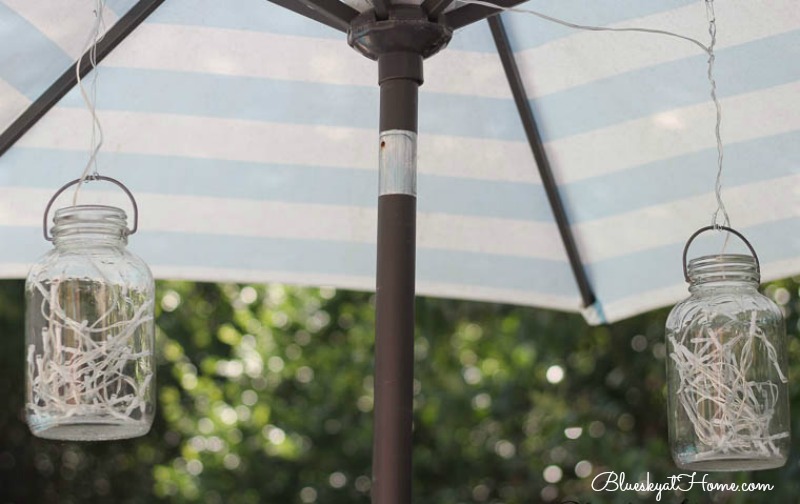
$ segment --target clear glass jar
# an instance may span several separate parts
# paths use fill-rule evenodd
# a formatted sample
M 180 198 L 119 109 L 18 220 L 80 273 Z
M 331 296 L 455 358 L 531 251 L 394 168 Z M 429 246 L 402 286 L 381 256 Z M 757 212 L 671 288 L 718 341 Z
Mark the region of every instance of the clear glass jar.
M 149 432 L 155 412 L 154 307 L 154 279 L 147 265 L 126 249 L 128 232 L 125 212 L 115 206 L 81 205 L 58 209 L 54 216 L 53 238 L 54 248 L 32 267 L 26 282 L 26 351 L 27 365 L 26 388 L 26 417 L 31 430 L 38 437 L 62 440 L 103 440 L 135 437 Z
M 688 271 L 690 297 L 673 307 L 666 324 L 669 437 L 673 459 L 679 468 L 706 471 L 732 471 L 776 468 L 785 464 L 790 444 L 790 426 L 787 378 L 787 345 L 783 316 L 778 306 L 757 291 L 760 278 L 756 258 L 746 255 L 724 254 L 697 258 L 689 262 Z

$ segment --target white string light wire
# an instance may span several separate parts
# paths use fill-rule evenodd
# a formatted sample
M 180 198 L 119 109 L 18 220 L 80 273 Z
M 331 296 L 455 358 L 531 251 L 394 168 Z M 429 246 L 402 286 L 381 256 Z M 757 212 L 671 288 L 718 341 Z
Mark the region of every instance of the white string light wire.
M 45 424 L 52 417 L 90 417 L 98 421 L 111 417 L 121 421 L 135 421 L 145 415 L 149 391 L 154 372 L 145 364 L 151 350 L 134 351 L 146 342 L 148 324 L 152 322 L 153 299 L 139 301 L 143 293 L 129 290 L 125 284 L 116 284 L 110 281 L 106 272 L 90 260 L 89 263 L 101 279 L 93 282 L 67 277 L 55 277 L 45 283 L 36 278 L 31 279 L 35 299 L 41 299 L 39 310 L 41 325 L 41 348 L 39 353 L 35 344 L 29 345 L 27 354 L 28 374 L 32 395 L 27 405 L 35 420 Z M 95 306 L 100 313 L 91 324 L 83 318 Z M 91 302 L 81 298 L 79 293 L 88 289 L 95 300 Z
M 91 115 L 92 123 L 92 128 L 90 142 L 90 155 L 87 163 L 80 177 L 80 183 L 76 185 L 73 197 L 72 206 L 76 205 L 80 189 L 84 182 L 88 177 L 93 167 L 93 175 L 98 175 L 97 158 L 98 153 L 103 144 L 103 133 L 101 124 L 96 112 L 97 82 L 98 75 L 97 66 L 97 46 L 104 36 L 106 29 L 103 13 L 105 8 L 106 0 L 95 0 L 95 7 L 94 11 L 95 21 L 82 53 L 77 62 L 75 69 L 78 86 L 84 102 Z M 88 93 L 82 79 L 80 70 L 83 59 L 87 52 L 92 71 L 91 88 Z
M 150 355 L 150 350 L 134 351 L 136 340 L 144 340 L 147 329 L 145 325 L 152 321 L 152 301 L 147 301 L 133 311 L 131 300 L 125 292 L 116 292 L 121 286 L 110 286 L 112 300 L 103 314 L 90 325 L 86 320 L 76 321 L 61 304 L 60 291 L 72 290 L 75 286 L 61 286 L 62 280 L 56 279 L 46 287 L 37 281 L 33 287 L 41 297 L 40 314 L 47 322 L 41 333 L 42 351 L 37 354 L 35 345 L 30 345 L 27 352 L 28 375 L 32 393 L 31 401 L 27 405 L 32 414 L 44 423 L 51 417 L 92 417 L 97 421 L 111 417 L 125 422 L 145 416 L 149 389 L 153 376 L 152 369 L 140 368 L 141 360 Z M 137 365 L 136 375 L 141 375 L 141 379 L 134 379 L 129 368 Z M 119 313 L 130 313 L 130 319 L 119 319 Z M 77 282 L 67 279 L 62 282 Z
M 715 54 L 714 50 L 716 43 L 716 18 L 714 10 L 713 0 L 705 0 L 707 15 L 709 26 L 710 43 L 708 47 L 709 60 L 708 61 L 708 71 L 707 75 L 710 85 L 710 94 L 716 109 L 716 115 L 715 134 L 717 143 L 718 159 L 718 167 L 715 185 L 715 194 L 718 206 L 712 217 L 712 225 L 716 227 L 723 226 L 730 226 L 730 219 L 722 199 L 721 193 L 722 189 L 723 153 L 723 145 L 721 135 L 721 130 L 722 114 L 721 105 L 717 96 L 717 87 L 713 72 L 715 60 Z M 721 211 L 723 218 L 721 224 L 718 221 L 718 217 Z
M 692 462 L 736 456 L 750 458 L 768 458 L 781 453 L 774 441 L 789 437 L 788 430 L 770 435 L 770 425 L 778 403 L 779 387 L 771 381 L 758 381 L 750 379 L 756 346 L 765 349 L 769 365 L 775 368 L 782 383 L 788 382 L 779 365 L 777 352 L 757 323 L 757 312 L 753 311 L 747 327 L 742 327 L 742 322 L 733 317 L 720 326 L 717 320 L 711 322 L 706 315 L 693 320 L 691 326 L 667 337 L 673 349 L 669 357 L 674 361 L 678 379 L 677 398 L 693 427 L 697 440 L 697 451 Z
M 717 95 L 717 89 L 713 71 L 715 61 L 716 29 L 716 19 L 712 0 L 705 0 L 709 29 L 711 40 L 709 46 L 694 38 L 664 30 L 637 27 L 617 28 L 577 24 L 553 17 L 531 9 L 516 7 L 506 7 L 482 0 L 457 0 L 458 3 L 479 5 L 505 11 L 532 15 L 551 22 L 574 29 L 600 32 L 604 31 L 617 32 L 635 32 L 653 34 L 677 38 L 692 43 L 704 51 L 709 57 L 707 74 L 711 89 L 711 97 L 716 109 L 716 119 L 715 134 L 717 143 L 718 159 L 718 166 L 715 184 L 715 195 L 717 203 L 717 208 L 712 217 L 712 225 L 717 228 L 721 225 L 730 226 L 730 220 L 722 199 L 723 149 L 721 134 L 722 108 Z M 720 212 L 722 216 L 722 223 L 717 223 Z

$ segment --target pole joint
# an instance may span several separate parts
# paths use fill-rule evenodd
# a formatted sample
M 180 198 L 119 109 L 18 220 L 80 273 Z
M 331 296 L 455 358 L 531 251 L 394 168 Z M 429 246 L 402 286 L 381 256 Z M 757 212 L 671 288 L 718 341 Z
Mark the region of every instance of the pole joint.
M 411 5 L 391 5 L 386 19 L 378 19 L 374 9 L 366 11 L 352 20 L 348 32 L 348 44 L 369 59 L 380 60 L 380 57 L 394 53 L 405 53 L 417 55 L 423 59 L 430 57 L 446 47 L 453 35 L 453 29 L 445 24 L 443 15 L 437 21 L 431 21 L 421 6 Z

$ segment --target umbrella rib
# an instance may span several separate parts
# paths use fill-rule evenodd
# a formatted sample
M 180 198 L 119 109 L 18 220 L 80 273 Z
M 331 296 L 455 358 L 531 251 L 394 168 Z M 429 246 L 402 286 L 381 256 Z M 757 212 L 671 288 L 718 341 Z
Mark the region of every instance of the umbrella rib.
M 6 152 L 62 98 L 77 84 L 76 68 L 77 62 L 72 65 L 35 101 L 0 135 L 0 157 Z M 130 9 L 104 36 L 97 45 L 96 60 L 98 64 L 162 4 L 165 0 L 141 0 Z M 82 79 L 91 70 L 92 66 L 90 55 L 88 50 L 81 59 L 80 75 Z
M 455 0 L 425 0 L 422 4 L 422 8 L 432 20 L 438 19 L 439 15 L 443 13 Z
M 523 3 L 528 0 L 497 0 L 493 1 L 499 8 L 495 8 L 482 5 L 472 4 L 457 8 L 447 13 L 446 18 L 447 24 L 454 29 L 458 29 L 491 16 L 493 16 L 501 12 L 503 7 L 513 7 L 519 4 Z
M 517 66 L 504 25 L 500 16 L 494 16 L 487 19 L 513 95 L 531 149 L 563 242 L 574 275 L 585 307 L 593 305 L 596 299 L 578 250 L 557 184 L 553 175 L 551 165 L 543 144 L 542 139 Z
M 383 20 L 388 19 L 389 9 L 391 5 L 391 0 L 371 0 L 375 13 L 377 20 Z
M 308 18 L 326 25 L 342 32 L 347 32 L 351 21 L 360 13 L 346 4 L 336 0 L 267 0 L 273 3 Z

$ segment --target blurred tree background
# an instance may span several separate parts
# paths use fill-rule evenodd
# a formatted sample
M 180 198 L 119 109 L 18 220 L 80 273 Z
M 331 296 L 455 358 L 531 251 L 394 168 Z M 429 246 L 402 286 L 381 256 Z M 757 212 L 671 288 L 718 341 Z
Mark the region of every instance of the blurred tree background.
M 63 443 L 33 439 L 23 421 L 23 282 L 4 281 L 0 283 L 0 465 L 0 503 L 157 502 L 348 504 L 369 502 L 373 385 L 372 381 L 373 305 L 371 294 L 278 286 L 162 282 L 158 283 L 158 414 L 153 430 L 144 438 L 120 442 Z M 663 483 L 678 471 L 670 460 L 666 436 L 663 328 L 668 309 L 605 327 L 590 328 L 577 316 L 521 307 L 421 298 L 417 304 L 415 427 L 415 504 L 578 502 L 603 503 L 656 502 L 655 494 L 592 492 L 591 478 L 604 471 L 624 472 L 631 483 L 650 471 L 650 481 Z M 790 378 L 794 442 L 791 458 L 784 468 L 772 471 L 712 474 L 710 482 L 770 482 L 776 489 L 761 493 L 705 493 L 697 487 L 685 495 L 664 494 L 660 502 L 789 503 L 800 497 L 800 342 L 798 338 L 799 287 L 796 279 L 768 284 L 765 292 L 784 308 L 790 341 Z

